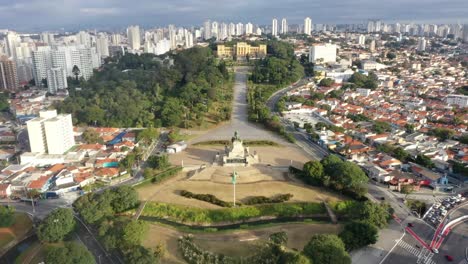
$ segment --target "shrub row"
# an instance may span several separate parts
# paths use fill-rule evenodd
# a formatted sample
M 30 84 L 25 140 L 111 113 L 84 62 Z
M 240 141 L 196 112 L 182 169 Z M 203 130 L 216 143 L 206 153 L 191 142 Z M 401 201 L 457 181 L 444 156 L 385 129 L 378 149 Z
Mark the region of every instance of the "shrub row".
M 171 221 L 181 223 L 204 224 L 208 224 L 224 222 L 236 222 L 243 221 L 255 218 L 268 216 L 273 217 L 291 217 L 317 215 L 326 213 L 324 205 L 320 203 L 295 203 L 269 204 L 254 206 L 247 206 L 216 209 L 206 209 L 183 206 L 154 202 L 148 202 L 145 207 L 142 213 L 142 216 L 153 217 L 170 220 Z
M 191 198 L 203 201 L 208 202 L 212 204 L 217 205 L 223 207 L 232 207 L 233 205 L 233 203 L 223 201 L 219 199 L 215 196 L 211 194 L 196 194 L 189 191 L 183 190 L 180 193 L 180 195 L 187 198 Z
M 281 194 L 273 198 L 269 198 L 264 196 L 255 196 L 248 199 L 245 203 L 247 205 L 263 204 L 270 203 L 281 203 L 290 200 L 293 196 L 292 194 L 288 193 L 286 194 Z

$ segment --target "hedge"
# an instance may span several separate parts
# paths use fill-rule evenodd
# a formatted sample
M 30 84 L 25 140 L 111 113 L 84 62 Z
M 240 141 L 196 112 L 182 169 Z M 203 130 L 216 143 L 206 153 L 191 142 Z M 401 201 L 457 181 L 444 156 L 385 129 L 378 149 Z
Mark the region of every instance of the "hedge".
M 320 203 L 295 203 L 269 204 L 254 206 L 247 206 L 216 209 L 205 209 L 154 202 L 148 202 L 145 207 L 142 213 L 142 216 L 159 218 L 163 219 L 167 219 L 174 222 L 182 223 L 207 224 L 225 222 L 234 222 L 243 221 L 255 218 L 263 217 L 267 216 L 272 217 L 289 217 L 306 216 L 326 213 L 324 205 Z
M 182 167 L 178 166 L 177 167 L 173 167 L 167 170 L 157 174 L 154 176 L 146 179 L 131 186 L 133 186 L 133 187 L 147 183 L 151 182 L 152 183 L 158 183 L 164 180 L 176 175 L 181 171 L 182 171 Z
M 223 201 L 219 199 L 215 196 L 211 194 L 196 194 L 189 191 L 183 190 L 180 193 L 180 195 L 187 198 L 191 198 L 203 201 L 216 205 L 223 207 L 232 207 L 233 205 L 233 203 Z
M 264 196 L 255 196 L 248 199 L 245 203 L 247 205 L 263 204 L 270 203 L 281 203 L 290 200 L 293 196 L 292 194 L 288 193 L 286 194 L 280 194 L 273 198 L 269 198 Z

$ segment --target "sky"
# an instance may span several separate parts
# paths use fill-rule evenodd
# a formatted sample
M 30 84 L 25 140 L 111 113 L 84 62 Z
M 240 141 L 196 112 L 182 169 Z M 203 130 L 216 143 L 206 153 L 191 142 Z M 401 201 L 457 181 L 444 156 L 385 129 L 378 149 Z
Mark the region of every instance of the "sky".
M 364 23 L 369 19 L 381 19 L 386 22 L 445 23 L 468 23 L 468 0 L 232 0 L 228 1 L 224 0 L 0 0 L 0 29 L 9 29 L 23 31 L 58 30 L 62 28 L 66 30 L 87 29 L 120 29 L 132 24 L 137 24 L 144 27 L 163 26 L 170 24 L 174 24 L 178 26 L 201 25 L 204 20 L 251 23 L 262 25 L 270 24 L 273 17 L 286 18 L 290 24 L 302 24 L 305 17 L 310 16 L 314 23 L 332 24 L 353 23 Z

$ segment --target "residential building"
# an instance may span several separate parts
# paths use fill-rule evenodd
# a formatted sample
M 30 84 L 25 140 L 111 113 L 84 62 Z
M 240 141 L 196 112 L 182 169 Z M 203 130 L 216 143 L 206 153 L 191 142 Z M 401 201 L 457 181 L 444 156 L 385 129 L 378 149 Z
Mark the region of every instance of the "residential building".
M 272 36 L 278 36 L 278 21 L 275 17 L 272 21 Z
M 38 117 L 27 122 L 27 126 L 31 151 L 31 152 L 36 153 L 63 154 L 68 150 L 75 145 L 73 130 L 72 119 L 70 114 L 57 115 L 56 110 L 51 110 L 47 111 L 41 111 Z
M 100 58 L 109 57 L 109 46 L 108 39 L 107 35 L 103 34 L 100 34 L 97 38 L 96 43 L 97 51 L 100 57 Z
M 139 26 L 129 26 L 131 27 L 127 28 L 127 33 L 128 43 L 131 49 L 134 50 L 138 50 L 141 48 L 140 31 Z
M 337 45 L 333 44 L 330 44 L 326 43 L 328 44 L 316 44 L 312 46 L 311 46 L 309 54 L 309 61 L 314 63 L 318 62 L 329 63 L 335 63 L 336 61 L 337 49 Z
M 465 24 L 463 27 L 463 41 L 466 43 L 468 43 L 468 24 Z
M 65 69 L 59 67 L 57 68 L 52 68 L 48 70 L 47 76 L 48 92 L 52 94 L 56 94 L 58 90 L 62 90 L 68 88 L 67 77 Z
M 253 34 L 253 24 L 249 22 L 249 24 L 248 22 L 245 26 L 245 33 L 246 35 L 250 35 Z
M 468 96 L 464 95 L 451 94 L 447 96 L 446 99 L 447 104 L 452 105 L 457 105 L 460 107 L 468 107 Z
M 281 34 L 287 34 L 288 32 L 288 24 L 286 18 L 283 18 L 281 22 Z
M 211 38 L 212 36 L 211 32 L 212 26 L 211 22 L 209 21 L 211 20 L 208 20 L 204 22 L 204 27 L 203 25 L 204 33 L 204 39 L 207 40 Z
M 311 35 L 312 29 L 312 21 L 310 17 L 306 17 L 304 20 L 304 34 L 309 35 Z
M 19 86 L 19 83 L 17 73 L 16 63 L 12 60 L 5 56 L 0 56 L 0 90 L 5 90 L 12 91 L 16 90 Z
M 365 44 L 366 36 L 364 35 L 359 35 L 358 42 L 359 45 L 364 46 Z
M 51 58 L 50 53 L 51 51 L 49 46 L 44 46 L 42 47 L 38 47 L 38 50 L 32 52 L 33 70 L 33 74 L 36 85 L 39 86 L 42 84 L 42 80 L 47 78 L 47 70 L 51 68 L 52 66 Z

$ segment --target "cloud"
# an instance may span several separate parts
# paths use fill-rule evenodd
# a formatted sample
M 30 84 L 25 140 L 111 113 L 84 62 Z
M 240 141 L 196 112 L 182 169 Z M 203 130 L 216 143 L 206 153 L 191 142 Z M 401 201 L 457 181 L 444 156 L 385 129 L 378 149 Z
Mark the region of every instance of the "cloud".
M 347 23 L 364 23 L 371 18 L 375 18 L 390 22 L 399 21 L 438 23 L 468 23 L 468 0 L 394 0 L 390 1 L 374 0 L 236 0 L 115 0 L 0 0 L 0 27 L 8 27 L 20 30 L 52 30 L 60 28 L 70 29 L 91 28 L 122 28 L 131 24 L 139 24 L 146 27 L 155 26 L 163 26 L 168 24 L 185 25 L 201 25 L 205 19 L 230 22 L 249 22 L 262 25 L 270 24 L 272 17 L 287 18 L 290 24 L 303 23 L 303 18 L 307 16 L 311 17 L 314 23 L 328 23 L 332 24 Z
M 84 15 L 101 15 L 99 16 L 106 15 L 116 15 L 121 14 L 123 10 L 119 8 L 80 8 L 79 12 Z

